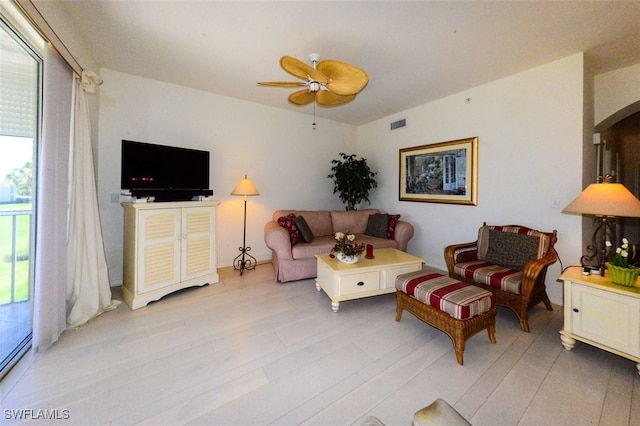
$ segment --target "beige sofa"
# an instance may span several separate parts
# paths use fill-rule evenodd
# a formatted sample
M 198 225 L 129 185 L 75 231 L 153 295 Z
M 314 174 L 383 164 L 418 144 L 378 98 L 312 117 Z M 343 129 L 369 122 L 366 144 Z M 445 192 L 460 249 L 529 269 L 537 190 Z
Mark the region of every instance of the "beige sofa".
M 413 237 L 414 229 L 411 224 L 397 219 L 392 235 L 386 234 L 384 238 L 365 234 L 371 215 L 382 214 L 376 209 L 366 209 L 347 211 L 317 211 L 279 210 L 273 213 L 272 220 L 265 225 L 264 232 L 264 239 L 266 244 L 272 251 L 272 262 L 277 282 L 284 282 L 317 277 L 317 262 L 315 255 L 330 252 L 335 243 L 334 235 L 338 232 L 348 232 L 356 235 L 356 242 L 363 244 L 372 244 L 376 248 L 395 248 L 406 252 L 409 240 Z M 291 214 L 303 217 L 313 235 L 311 242 L 301 241 L 295 244 L 291 244 L 291 237 L 287 229 L 278 223 L 278 218 L 285 218 Z

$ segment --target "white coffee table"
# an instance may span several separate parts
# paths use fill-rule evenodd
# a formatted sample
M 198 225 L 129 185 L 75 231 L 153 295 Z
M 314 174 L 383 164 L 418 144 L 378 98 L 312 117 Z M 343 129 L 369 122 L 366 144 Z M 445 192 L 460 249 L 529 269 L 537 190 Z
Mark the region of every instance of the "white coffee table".
M 317 291 L 324 290 L 331 300 L 332 311 L 337 312 L 341 301 L 356 299 L 395 292 L 395 280 L 398 275 L 422 269 L 423 259 L 392 248 L 374 250 L 375 259 L 367 259 L 362 255 L 356 264 L 345 264 L 334 258 L 330 258 L 329 254 L 316 255 L 317 261 L 317 270 L 316 287 Z

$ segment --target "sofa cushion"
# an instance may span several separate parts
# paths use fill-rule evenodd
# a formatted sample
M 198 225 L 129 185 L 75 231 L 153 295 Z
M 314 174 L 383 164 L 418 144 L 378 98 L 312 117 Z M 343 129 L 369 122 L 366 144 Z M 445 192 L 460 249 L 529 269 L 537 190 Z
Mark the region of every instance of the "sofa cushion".
M 512 226 L 489 226 L 485 225 L 480 228 L 478 236 L 478 247 L 477 258 L 483 260 L 500 265 L 523 269 L 528 261 L 542 258 L 548 250 L 550 245 L 550 239 L 547 234 L 524 227 Z M 526 253 L 518 254 L 513 252 L 523 249 L 525 247 L 527 248 Z M 499 234 L 500 232 L 518 235 L 518 238 L 511 235 L 504 236 Z M 491 247 L 491 255 L 487 256 Z M 517 250 L 513 247 L 519 247 Z M 512 244 L 509 248 L 508 244 Z
M 356 234 L 365 234 L 367 223 L 370 215 L 378 213 L 380 212 L 375 209 L 365 209 L 363 210 L 337 211 L 332 211 L 330 212 L 333 229 L 333 234 L 340 232 Z
M 388 214 L 374 214 L 369 216 L 365 232 L 366 235 L 382 238 L 387 238 L 388 232 L 388 225 L 389 219 Z
M 388 218 L 387 238 L 392 239 L 396 238 L 395 237 L 395 229 L 398 222 L 401 216 L 402 215 L 394 215 L 390 214 L 389 213 Z
M 293 259 L 304 259 L 313 258 L 317 254 L 328 254 L 334 246 L 336 241 L 333 235 L 318 236 L 316 235 L 311 243 L 307 243 L 301 242 L 292 247 L 292 255 Z M 398 242 L 394 240 L 390 240 L 385 238 L 380 238 L 368 236 L 364 234 L 356 234 L 356 242 L 363 245 L 370 244 L 374 245 L 374 256 L 376 249 L 385 248 L 394 248 L 398 249 Z
M 283 227 L 288 231 L 291 243 L 293 245 L 297 244 L 301 239 L 300 234 L 294 220 L 296 219 L 296 215 L 292 213 L 285 216 L 279 217 L 276 222 Z
M 363 245 L 370 244 L 374 246 L 374 249 L 383 248 L 394 248 L 398 249 L 400 244 L 396 241 L 385 238 L 381 238 L 365 235 L 367 234 L 356 234 L 356 243 Z
M 274 212 L 273 219 L 275 222 L 280 217 L 293 213 L 297 216 L 304 216 L 306 222 L 315 237 L 323 235 L 334 235 L 330 212 L 326 210 L 314 211 L 290 210 L 279 210 Z
M 315 254 L 324 254 L 329 253 L 334 245 L 335 241 L 334 237 L 331 235 L 325 235 L 323 236 L 314 236 L 312 243 L 301 243 L 292 247 L 292 255 L 293 259 L 314 259 Z
M 302 216 L 297 216 L 294 220 L 295 224 L 299 231 L 301 238 L 307 243 L 311 243 L 314 237 L 313 233 L 310 229 L 304 217 Z
M 461 262 L 454 265 L 454 272 L 459 275 L 479 283 L 483 284 L 514 294 L 521 294 L 521 288 L 523 272 L 487 262 L 482 260 L 474 260 L 476 261 Z

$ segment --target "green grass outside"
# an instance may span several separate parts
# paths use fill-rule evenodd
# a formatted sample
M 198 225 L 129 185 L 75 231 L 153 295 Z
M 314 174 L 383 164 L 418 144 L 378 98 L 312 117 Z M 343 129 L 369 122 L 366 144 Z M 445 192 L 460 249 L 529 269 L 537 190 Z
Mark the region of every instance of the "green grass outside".
M 15 301 L 21 301 L 29 299 L 29 256 L 30 234 L 30 217 L 27 215 L 21 215 L 16 217 L 16 252 L 18 259 L 16 263 L 16 296 Z M 12 257 L 12 231 L 13 227 L 12 220 L 12 216 L 0 216 L 0 304 L 11 303 L 11 269 L 13 260 Z M 31 204 L 5 204 L 0 206 L 0 210 L 4 211 L 11 210 L 31 210 Z

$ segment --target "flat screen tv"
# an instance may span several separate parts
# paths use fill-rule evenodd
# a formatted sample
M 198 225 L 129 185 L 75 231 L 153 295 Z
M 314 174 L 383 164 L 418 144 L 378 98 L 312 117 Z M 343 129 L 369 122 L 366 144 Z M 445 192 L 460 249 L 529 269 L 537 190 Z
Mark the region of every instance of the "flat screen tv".
M 154 197 L 155 201 L 177 201 L 190 200 L 197 196 L 208 196 L 213 194 L 209 184 L 210 162 L 210 153 L 207 151 L 155 144 L 125 140 L 122 140 L 121 175 L 121 189 L 129 191 L 136 198 Z

